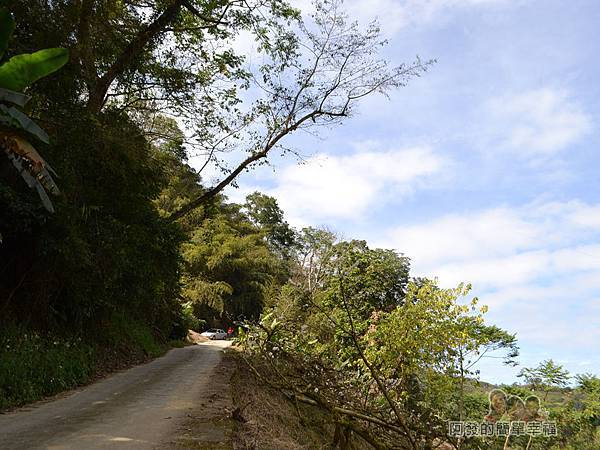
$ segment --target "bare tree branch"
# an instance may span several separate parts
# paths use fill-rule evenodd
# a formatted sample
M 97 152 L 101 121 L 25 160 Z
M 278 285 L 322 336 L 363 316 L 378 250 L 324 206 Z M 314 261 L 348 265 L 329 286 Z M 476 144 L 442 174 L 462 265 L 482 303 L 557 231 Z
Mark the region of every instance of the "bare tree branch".
M 390 89 L 405 85 L 408 80 L 426 70 L 432 62 L 423 63 L 419 60 L 410 65 L 402 65 L 389 69 L 385 61 L 379 59 L 378 52 L 381 45 L 377 27 L 373 25 L 363 34 L 355 23 L 347 25 L 345 16 L 339 9 L 339 1 L 317 3 L 317 12 L 313 26 L 300 23 L 298 34 L 304 38 L 287 36 L 265 46 L 265 51 L 270 60 L 251 73 L 250 80 L 265 96 L 256 100 L 249 113 L 235 118 L 225 109 L 220 120 L 224 123 L 233 123 L 220 131 L 221 122 L 208 133 L 206 148 L 210 156 L 203 168 L 212 160 L 216 162 L 217 154 L 234 148 L 249 155 L 239 163 L 218 183 L 171 215 L 169 220 L 176 220 L 208 201 L 233 182 L 243 172 L 258 162 L 267 158 L 269 154 L 284 138 L 298 130 L 309 130 L 314 127 L 329 126 L 339 123 L 351 114 L 354 104 L 361 99 L 376 92 L 383 93 Z M 235 125 L 235 120 L 244 122 L 244 127 Z

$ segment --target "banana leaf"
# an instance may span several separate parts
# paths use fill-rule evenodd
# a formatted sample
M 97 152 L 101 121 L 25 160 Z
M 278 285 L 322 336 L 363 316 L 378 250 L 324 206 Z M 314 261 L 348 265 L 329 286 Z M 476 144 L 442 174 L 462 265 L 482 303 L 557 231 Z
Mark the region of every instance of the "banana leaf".
M 5 117 L 8 116 L 7 120 L 11 121 L 12 125 L 22 129 L 38 138 L 43 142 L 47 144 L 49 143 L 49 137 L 45 131 L 43 130 L 25 114 L 14 107 L 7 107 L 4 105 L 0 104 L 0 113 L 3 113 Z M 1 121 L 6 123 L 6 119 Z
M 2 58 L 7 48 L 9 39 L 13 32 L 15 28 L 15 23 L 13 18 L 9 11 L 5 8 L 0 8 L 0 58 Z
M 29 142 L 17 135 L 4 133 L 2 136 L 2 146 L 6 154 L 29 187 L 36 189 L 44 207 L 51 213 L 55 211 L 53 205 L 48 196 L 46 190 L 55 195 L 61 195 L 58 188 L 47 169 L 52 170 L 46 162 Z
M 34 188 L 37 183 L 39 183 L 25 168 L 23 162 L 25 160 L 18 155 L 5 150 L 6 153 L 9 159 L 22 177 L 26 183 L 30 188 Z
M 54 207 L 51 201 L 43 187 L 41 182 L 35 177 L 30 174 L 28 170 L 24 167 L 23 163 L 23 159 L 18 156 L 18 155 L 7 152 L 9 158 L 28 186 L 36 190 L 45 209 L 51 213 L 54 213 L 55 211 Z
M 36 191 L 37 191 L 39 196 L 42 203 L 48 212 L 52 213 L 56 212 L 51 201 L 47 194 L 42 185 L 38 182 L 35 186 Z
M 21 107 L 25 106 L 31 98 L 24 94 L 10 90 L 6 89 L 0 88 L 0 101 L 15 104 Z
M 54 172 L 47 162 L 41 156 L 33 146 L 25 139 L 15 134 L 4 132 L 2 138 L 3 145 L 6 151 L 17 155 L 25 160 L 29 166 L 29 170 L 44 187 L 54 195 L 59 195 L 60 191 L 51 176 L 49 170 Z
M 15 91 L 21 91 L 39 79 L 52 73 L 62 67 L 68 60 L 68 50 L 61 48 L 51 48 L 38 51 L 31 54 L 23 54 L 15 56 L 0 66 L 0 87 Z

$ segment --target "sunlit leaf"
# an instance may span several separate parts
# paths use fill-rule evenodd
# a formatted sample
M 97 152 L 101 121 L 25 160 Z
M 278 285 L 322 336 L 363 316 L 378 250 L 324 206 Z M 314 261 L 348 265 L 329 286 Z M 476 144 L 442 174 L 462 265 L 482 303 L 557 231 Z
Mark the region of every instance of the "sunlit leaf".
M 17 91 L 21 91 L 39 79 L 52 73 L 62 67 L 68 60 L 68 50 L 61 48 L 51 48 L 38 51 L 31 54 L 23 54 L 12 57 L 9 61 L 0 66 L 0 87 Z

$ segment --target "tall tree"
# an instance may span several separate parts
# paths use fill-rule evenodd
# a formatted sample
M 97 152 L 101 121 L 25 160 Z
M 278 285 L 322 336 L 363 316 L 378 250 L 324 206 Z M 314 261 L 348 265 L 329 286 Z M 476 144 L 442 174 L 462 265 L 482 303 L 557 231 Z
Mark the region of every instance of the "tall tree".
M 293 230 L 285 220 L 283 212 L 278 205 L 276 199 L 267 195 L 258 192 L 254 192 L 246 197 L 244 208 L 247 212 L 249 218 L 266 233 L 267 240 L 274 250 L 287 257 L 294 249 L 296 245 L 296 236 Z
M 224 177 L 202 194 L 171 215 L 171 219 L 176 220 L 204 203 L 233 182 L 244 171 L 258 164 L 264 164 L 273 152 L 295 153 L 284 144 L 286 137 L 299 131 L 315 132 L 319 127 L 337 125 L 352 114 L 358 102 L 366 97 L 377 93 L 386 94 L 391 89 L 405 85 L 410 78 L 418 76 L 428 68 L 432 61 L 423 63 L 418 58 L 414 63 L 390 67 L 379 53 L 385 43 L 376 24 L 371 24 L 363 33 L 356 23 L 349 23 L 339 0 L 316 1 L 314 14 L 309 22 L 297 21 L 294 29 L 280 27 L 277 35 L 263 40 L 264 31 L 259 32 L 260 42 L 259 48 L 266 62 L 253 70 L 249 69 L 248 85 L 257 100 L 250 104 L 237 106 L 219 117 L 217 112 L 202 130 L 202 151 L 206 156 L 206 163 L 212 162 L 223 169 Z M 238 161 L 230 167 L 221 161 L 220 154 L 233 151 L 239 155 Z
M 371 25 L 363 33 L 355 23 L 349 23 L 338 0 L 317 2 L 311 20 L 303 23 L 298 12 L 282 0 L 261 1 L 233 0 L 176 0 L 153 2 L 130 0 L 115 2 L 100 0 L 57 1 L 52 3 L 11 1 L 12 7 L 31 27 L 22 35 L 21 46 L 26 49 L 43 40 L 70 48 L 73 56 L 62 90 L 69 89 L 69 94 L 56 92 L 56 97 L 84 103 L 89 114 L 95 116 L 107 108 L 131 111 L 142 109 L 158 110 L 176 117 L 187 126 L 186 144 L 190 152 L 205 158 L 205 165 L 213 164 L 224 170 L 221 180 L 172 214 L 171 220 L 178 219 L 212 198 L 233 182 L 245 170 L 265 161 L 273 151 L 290 151 L 284 145 L 284 138 L 294 132 L 337 124 L 352 113 L 356 104 L 364 97 L 404 85 L 411 77 L 420 75 L 429 65 L 418 60 L 411 64 L 391 67 L 378 55 L 383 43 L 377 25 Z M 244 55 L 236 54 L 231 43 L 244 32 L 250 33 L 257 41 L 264 63 L 254 67 L 244 62 Z M 223 155 L 235 151 L 238 161 L 231 166 L 224 164 Z M 241 90 L 250 90 L 243 98 L 255 98 L 250 103 L 242 101 Z
M 234 320 L 255 319 L 260 315 L 270 285 L 277 280 L 281 262 L 277 255 L 273 253 L 266 242 L 262 239 L 263 235 L 259 229 L 251 223 L 245 215 L 240 213 L 238 205 L 220 204 L 215 212 L 191 232 L 191 239 L 183 245 L 182 251 L 184 259 L 183 297 L 194 306 L 199 318 L 230 322 Z
M 570 376 L 569 372 L 560 365 L 555 363 L 551 358 L 542 362 L 535 367 L 523 368 L 517 376 L 522 377 L 532 390 L 537 391 L 542 391 L 544 394 L 543 400 L 545 401 L 550 391 L 554 389 L 559 389 L 565 387 L 568 383 Z
M 320 288 L 322 288 L 327 276 L 335 251 L 335 244 L 337 240 L 337 236 L 331 231 L 324 229 L 318 229 L 311 227 L 306 227 L 301 230 L 298 235 L 297 266 L 292 278 L 292 283 L 298 286 L 307 292 L 312 296 Z

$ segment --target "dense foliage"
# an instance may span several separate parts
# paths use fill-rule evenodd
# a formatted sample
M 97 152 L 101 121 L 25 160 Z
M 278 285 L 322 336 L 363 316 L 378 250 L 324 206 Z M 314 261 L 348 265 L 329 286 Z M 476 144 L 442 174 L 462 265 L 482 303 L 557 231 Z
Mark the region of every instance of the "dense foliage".
M 240 325 L 249 367 L 261 381 L 281 390 L 293 403 L 303 402 L 320 408 L 336 429 L 334 446 L 345 449 L 355 445 L 378 448 L 504 448 L 509 441 L 448 437 L 448 420 L 480 420 L 488 411 L 488 398 L 477 382 L 479 360 L 492 355 L 514 365 L 518 352 L 516 336 L 484 321 L 486 308 L 468 297 L 469 285 L 444 290 L 432 280 L 410 278 L 410 258 L 392 250 L 370 248 L 363 240 L 340 241 L 330 230 L 290 227 L 275 199 L 255 191 L 241 204 L 230 203 L 221 192 L 243 171 L 266 160 L 273 150 L 294 153 L 283 145 L 284 136 L 299 130 L 340 123 L 363 96 L 401 86 L 428 67 L 422 62 L 391 68 L 377 56 L 382 43 L 376 24 L 363 31 L 347 21 L 338 1 L 319 2 L 312 23 L 302 23 L 298 12 L 282 1 L 200 1 L 8 0 L 8 11 L 1 10 L 0 58 L 0 172 L 0 408 L 34 400 L 87 381 L 109 361 L 158 355 L 169 339 L 184 337 L 188 328 Z M 551 439 L 515 439 L 509 443 L 527 448 L 592 448 L 598 445 L 600 390 L 596 376 L 578 376 L 576 388 L 567 386 L 568 374 L 552 360 L 522 371 L 526 386 L 503 386 L 510 395 L 536 395 L 549 402 L 557 391 L 563 400 L 549 410 L 562 432 Z M 230 45 L 243 32 L 253 35 L 265 62 L 258 68 L 247 67 Z M 59 58 L 42 71 L 23 69 L 27 56 L 47 46 L 56 49 L 46 56 Z M 212 186 L 205 182 L 201 171 L 210 163 L 223 170 L 223 178 Z M 60 194 L 49 203 L 46 191 L 58 194 L 49 164 L 59 176 Z M 189 166 L 189 154 L 205 158 L 199 171 Z M 241 163 L 230 168 L 222 157 L 234 152 Z M 28 82 L 17 83 L 21 70 L 30 71 Z
M 328 231 L 308 228 L 297 234 L 299 244 L 293 258 L 293 274 L 260 318 L 241 338 L 248 367 L 259 380 L 280 391 L 293 403 L 306 403 L 321 410 L 335 430 L 334 448 L 403 448 L 426 449 L 438 448 L 489 449 L 598 448 L 598 379 L 590 375 L 578 376 L 578 386 L 574 389 L 567 386 L 569 374 L 552 360 L 521 370 L 527 385 L 501 386 L 513 406 L 527 399 L 542 407 L 539 419 L 556 423 L 558 436 L 460 437 L 449 435 L 449 421 L 484 422 L 490 411 L 488 396 L 494 386 L 479 385 L 477 364 L 485 357 L 502 358 L 506 364 L 515 365 L 518 349 L 515 336 L 493 325 L 485 324 L 486 306 L 480 306 L 477 298 L 468 299 L 469 286 L 461 285 L 453 289 L 443 289 L 431 280 L 409 278 L 409 259 L 390 250 L 371 249 L 362 241 L 339 241 Z M 515 413 L 511 407 L 505 412 L 507 421 Z
M 478 308 L 476 298 L 466 304 L 461 301 L 468 293 L 469 287 L 461 286 L 455 289 L 442 289 L 430 280 L 411 280 L 409 276 L 409 259 L 393 251 L 369 248 L 364 241 L 337 242 L 332 234 L 322 230 L 304 229 L 298 239 L 304 244 L 297 253 L 295 274 L 281 290 L 274 305 L 263 314 L 260 321 L 243 339 L 251 359 L 250 364 L 271 384 L 289 393 L 291 398 L 320 406 L 331 414 L 331 421 L 340 428 L 339 436 L 358 435 L 365 442 L 378 448 L 432 448 L 446 438 L 447 420 L 466 416 L 467 405 L 472 397 L 460 390 L 469 373 L 465 357 L 467 350 L 480 355 L 492 346 L 511 361 L 516 355 L 515 337 L 496 328 L 484 325 L 482 315 L 486 308 Z

